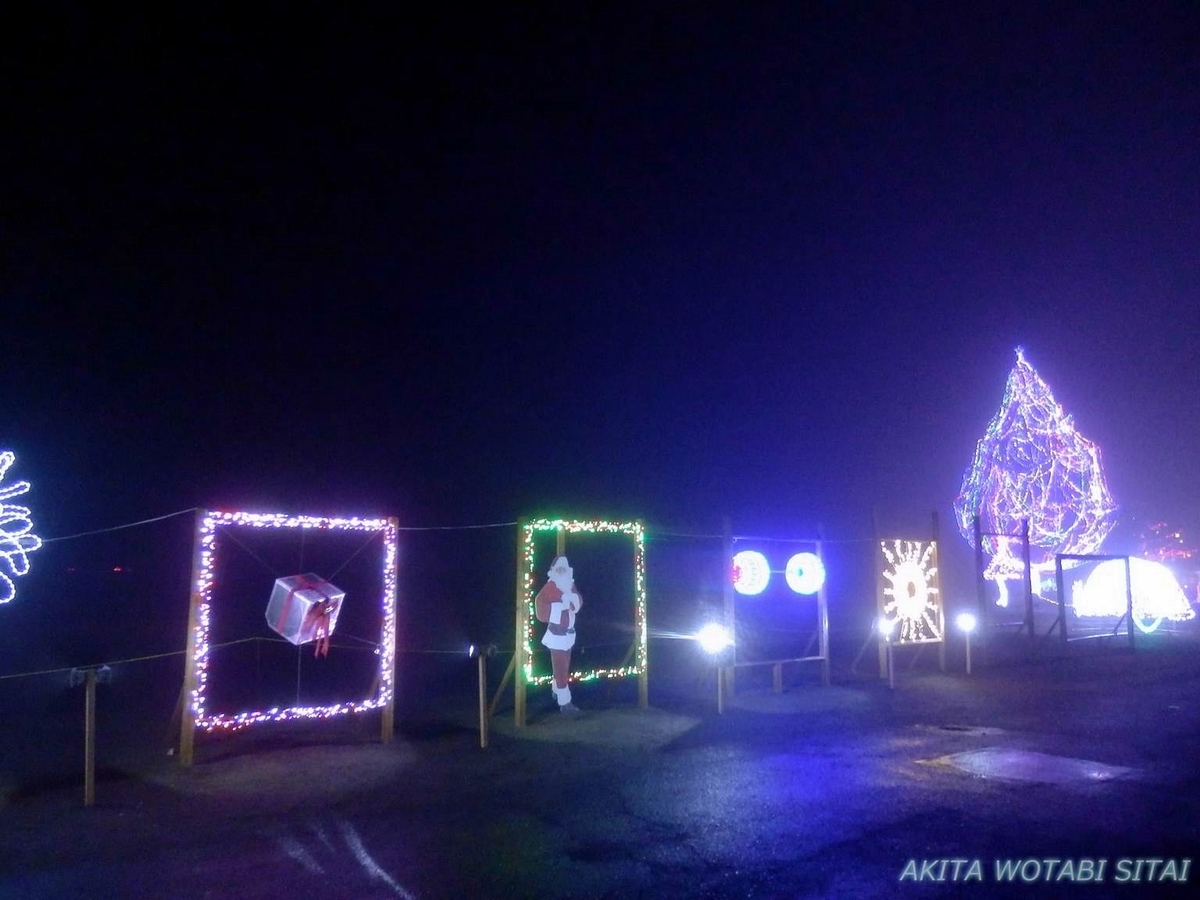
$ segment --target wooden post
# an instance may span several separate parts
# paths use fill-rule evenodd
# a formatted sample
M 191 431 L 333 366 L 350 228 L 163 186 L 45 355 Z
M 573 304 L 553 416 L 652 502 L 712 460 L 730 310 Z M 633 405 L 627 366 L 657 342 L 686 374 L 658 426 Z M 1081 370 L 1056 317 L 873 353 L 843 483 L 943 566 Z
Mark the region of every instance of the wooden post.
M 934 548 L 933 562 L 936 573 L 936 586 L 938 590 L 938 624 L 941 640 L 938 649 L 940 671 L 944 673 L 947 671 L 946 652 L 948 637 L 946 630 L 945 613 L 945 596 L 941 589 L 940 578 L 940 568 L 939 519 L 936 509 L 932 514 L 932 540 Z
M 1060 645 L 1065 648 L 1068 642 L 1066 614 L 1066 597 L 1064 576 L 1061 555 L 1056 554 L 1055 560 L 1056 578 L 1056 586 L 1059 604 L 1057 619 L 1060 635 Z
M 488 719 L 489 713 L 487 695 L 486 657 L 488 651 L 484 648 L 478 648 L 478 692 L 480 744 L 481 748 L 487 748 L 489 741 L 489 735 L 488 731 L 489 723 Z
M 817 593 L 817 599 L 819 620 L 818 643 L 821 660 L 821 678 L 823 686 L 829 686 L 831 682 L 831 666 L 829 642 L 828 600 L 824 581 Z M 818 526 L 818 540 L 816 546 L 816 554 L 824 567 L 823 551 L 824 531 L 823 526 Z
M 981 640 L 977 642 L 981 649 L 986 649 L 987 643 L 986 632 L 988 621 L 988 609 L 985 571 L 984 552 L 981 515 L 977 513 L 972 517 L 974 543 L 975 547 L 975 561 L 978 613 L 977 631 L 979 632 Z
M 723 624 L 730 638 L 736 641 L 736 623 L 735 600 L 732 579 L 733 542 L 731 518 L 727 516 L 723 518 Z M 724 690 L 733 696 L 735 689 L 736 642 L 731 653 L 731 665 L 718 667 L 718 678 L 724 678 Z M 723 695 L 719 693 L 719 698 Z
M 208 510 L 198 509 L 195 514 L 194 544 L 189 599 L 188 629 L 186 645 L 184 678 L 182 688 L 182 703 L 180 733 L 180 761 L 182 765 L 191 766 L 194 760 L 194 743 L 195 721 L 194 699 L 198 690 L 196 659 L 199 624 L 199 609 L 202 599 L 199 588 L 203 564 L 203 531 Z
M 1129 650 L 1135 650 L 1135 629 L 1133 600 L 1131 578 L 1131 565 L 1129 557 L 1125 557 L 1125 581 L 1127 600 L 1127 627 Z
M 872 509 L 872 532 L 874 536 L 875 586 L 877 615 L 871 627 L 876 635 L 878 659 L 878 671 L 881 678 L 888 677 L 888 671 L 890 660 L 890 642 L 885 647 L 885 642 L 879 637 L 878 623 L 884 614 L 884 562 L 877 510 Z
M 84 803 L 86 807 L 93 806 L 95 798 L 95 716 L 97 672 L 95 668 L 90 668 L 86 671 L 85 692 L 85 780 Z
M 526 726 L 526 685 L 525 680 L 527 615 L 525 591 L 525 581 L 526 571 L 523 551 L 526 519 L 520 518 L 517 525 L 517 541 L 515 627 L 515 644 L 513 662 L 514 690 L 514 722 L 517 729 Z
M 782 692 L 783 688 L 782 669 L 782 662 L 775 662 L 772 667 L 773 688 L 773 692 L 778 694 Z
M 1029 652 L 1031 657 L 1037 654 L 1037 636 L 1035 628 L 1032 578 L 1030 534 L 1030 519 L 1024 519 L 1022 525 L 1022 530 L 1025 596 L 1026 602 L 1025 620 L 1029 633 Z
M 393 741 L 395 732 L 395 715 L 396 675 L 398 667 L 397 626 L 399 619 L 399 579 L 398 574 L 399 556 L 398 549 L 393 558 L 392 571 L 392 581 L 394 589 L 392 618 L 393 624 L 392 644 L 393 650 L 391 662 L 391 690 L 382 709 L 381 722 L 381 742 L 385 744 Z M 399 524 L 399 517 L 389 517 L 388 521 L 393 533 L 398 536 Z
M 647 627 L 648 609 L 645 618 L 640 622 L 636 623 L 637 631 L 635 638 L 635 644 L 638 649 L 644 649 L 646 654 L 642 661 L 641 671 L 638 676 L 638 701 L 639 709 L 648 709 L 648 654 Z M 644 529 L 640 527 L 642 524 L 639 520 L 639 534 L 635 539 L 635 587 L 640 588 L 639 595 L 634 597 L 636 603 L 645 587 Z

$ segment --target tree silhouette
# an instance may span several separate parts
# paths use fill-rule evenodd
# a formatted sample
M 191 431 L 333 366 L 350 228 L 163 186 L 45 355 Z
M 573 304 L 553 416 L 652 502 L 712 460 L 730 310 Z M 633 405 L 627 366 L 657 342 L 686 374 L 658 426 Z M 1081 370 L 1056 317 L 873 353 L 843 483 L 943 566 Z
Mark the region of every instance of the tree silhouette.
M 960 532 L 974 546 L 974 515 L 980 515 L 983 537 L 984 551 L 990 558 L 984 575 L 1001 583 L 1022 573 L 1021 559 L 1011 551 L 1014 544 L 1019 545 L 1023 520 L 1029 520 L 1031 563 L 1036 567 L 1059 553 L 1095 553 L 1115 525 L 1116 506 L 1104 481 L 1098 447 L 1076 430 L 1071 416 L 1065 414 L 1045 382 L 1026 359 L 1022 348 L 1016 348 L 1016 363 L 1008 377 L 1001 407 L 978 442 L 973 461 L 966 471 L 954 508 Z

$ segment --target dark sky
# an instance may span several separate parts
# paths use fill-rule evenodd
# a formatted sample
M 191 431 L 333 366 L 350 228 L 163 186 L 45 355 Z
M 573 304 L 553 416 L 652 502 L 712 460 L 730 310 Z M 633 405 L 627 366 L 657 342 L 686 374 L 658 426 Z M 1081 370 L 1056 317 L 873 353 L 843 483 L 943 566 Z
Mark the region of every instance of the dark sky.
M 19 452 L 17 476 L 33 479 L 43 534 L 60 534 L 198 505 L 329 513 L 390 513 L 415 526 L 499 522 L 538 512 L 642 517 L 653 523 L 711 528 L 728 514 L 741 526 L 869 534 L 872 510 L 897 529 L 949 511 L 976 442 L 997 407 L 1018 343 L 1102 454 L 1122 514 L 1200 526 L 1200 22 L 1194 4 L 1010 4 L 964 15 L 961 4 L 727 4 L 714 7 L 570 3 L 527 9 L 294 8 L 135 14 L 61 7 L 4 24 L 0 228 L 4 306 L 0 442 Z

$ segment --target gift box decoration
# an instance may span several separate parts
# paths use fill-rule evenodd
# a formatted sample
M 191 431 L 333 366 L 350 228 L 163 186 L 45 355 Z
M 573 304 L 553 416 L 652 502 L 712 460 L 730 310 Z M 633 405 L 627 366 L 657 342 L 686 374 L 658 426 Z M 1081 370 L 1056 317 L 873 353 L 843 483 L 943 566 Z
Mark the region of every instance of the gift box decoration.
M 282 637 L 297 646 L 314 641 L 317 643 L 315 654 L 324 655 L 328 650 L 328 641 L 334 630 L 345 592 L 316 574 L 309 573 L 280 578 L 276 580 L 265 614 L 268 626 Z

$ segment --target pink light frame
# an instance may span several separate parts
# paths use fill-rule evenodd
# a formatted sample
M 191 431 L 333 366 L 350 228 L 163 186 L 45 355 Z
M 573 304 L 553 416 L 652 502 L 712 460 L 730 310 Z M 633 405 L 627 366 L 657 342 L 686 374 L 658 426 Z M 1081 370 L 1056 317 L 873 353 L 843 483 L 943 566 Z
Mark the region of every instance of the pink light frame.
M 211 732 L 218 729 L 231 731 L 264 722 L 327 718 L 388 707 L 394 695 L 397 569 L 398 548 L 396 520 L 380 518 L 365 519 L 258 513 L 207 511 L 199 520 L 197 539 L 198 561 L 196 592 L 199 599 L 195 623 L 190 639 L 195 662 L 195 682 L 189 698 L 194 727 Z M 379 651 L 380 667 L 377 694 L 364 700 L 324 706 L 296 706 L 254 710 L 233 714 L 206 712 L 205 700 L 210 646 L 209 642 L 218 529 L 224 526 L 384 532 L 382 618 L 383 624 Z

